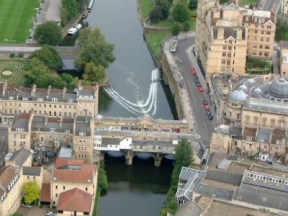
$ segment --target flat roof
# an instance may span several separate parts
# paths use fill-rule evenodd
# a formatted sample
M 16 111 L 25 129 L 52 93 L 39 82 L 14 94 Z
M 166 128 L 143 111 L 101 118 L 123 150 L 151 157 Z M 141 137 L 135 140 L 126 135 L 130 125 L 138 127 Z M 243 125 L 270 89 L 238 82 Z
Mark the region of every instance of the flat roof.
M 231 214 L 231 212 L 233 212 L 233 216 L 254 215 L 252 216 L 272 216 L 277 215 L 269 212 L 265 212 L 249 208 L 236 205 L 229 203 L 213 200 L 213 201 L 206 210 L 205 212 L 205 216 L 213 216 L 217 215 L 226 216 L 230 216 Z
M 263 167 L 255 165 L 254 164 L 251 168 L 251 170 L 256 172 L 263 173 L 271 175 L 274 175 L 279 177 L 283 177 L 287 178 L 288 176 L 288 172 L 282 171 L 283 170 L 278 170 L 270 168 Z
M 228 168 L 227 171 L 228 171 L 232 173 L 236 173 L 243 174 L 245 170 L 250 168 L 251 165 L 247 164 L 243 164 L 235 162 L 232 162 Z

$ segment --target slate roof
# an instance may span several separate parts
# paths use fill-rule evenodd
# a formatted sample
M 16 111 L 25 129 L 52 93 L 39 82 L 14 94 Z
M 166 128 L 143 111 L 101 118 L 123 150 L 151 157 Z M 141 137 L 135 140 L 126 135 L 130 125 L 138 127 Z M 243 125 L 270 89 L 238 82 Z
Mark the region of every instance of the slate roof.
M 120 139 L 118 138 L 102 138 L 102 144 L 107 145 L 111 144 L 112 145 L 119 145 L 120 143 Z
M 20 149 L 15 152 L 14 153 L 10 159 L 10 161 L 15 161 L 15 165 L 21 167 L 23 164 L 31 154 L 31 152 L 29 150 L 22 148 Z
M 214 180 L 212 181 L 217 181 L 229 184 L 236 185 L 240 186 L 243 175 L 241 174 L 235 173 L 231 173 L 226 171 L 220 170 L 207 170 L 206 174 L 205 179 Z
M 201 183 L 197 189 L 196 189 L 195 193 L 196 193 L 211 197 L 216 197 L 220 199 L 227 200 L 231 200 L 233 196 L 234 191 L 227 190 L 214 187 L 202 184 Z
M 41 167 L 25 167 L 24 165 L 23 170 L 23 175 L 34 176 L 40 176 L 41 172 Z
M 93 196 L 90 194 L 77 188 L 74 188 L 74 189 L 67 191 L 63 192 L 60 194 L 58 203 L 57 207 L 57 211 L 61 211 L 80 212 L 90 212 L 93 201 Z

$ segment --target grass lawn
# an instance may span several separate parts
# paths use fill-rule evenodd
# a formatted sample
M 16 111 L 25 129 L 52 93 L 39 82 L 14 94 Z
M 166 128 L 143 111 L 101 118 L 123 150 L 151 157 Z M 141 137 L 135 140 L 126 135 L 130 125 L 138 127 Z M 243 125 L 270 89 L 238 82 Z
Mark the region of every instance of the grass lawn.
M 255 3 L 259 1 L 257 0 L 239 0 L 239 5 L 241 6 L 250 5 L 251 3 Z
M 153 2 L 151 1 L 153 0 L 138 0 L 139 6 L 141 8 L 139 8 L 141 15 L 141 16 L 144 21 L 147 17 L 148 19 L 148 17 L 154 6 Z
M 160 56 L 161 52 L 161 44 L 164 39 L 169 35 L 171 31 L 167 30 L 168 31 L 164 31 L 155 33 L 147 33 L 146 35 L 147 41 L 150 45 L 153 52 L 155 56 Z
M 39 7 L 40 0 L 0 0 L 0 43 L 24 43 L 29 35 L 29 30 L 31 29 L 33 21 L 36 15 L 37 11 L 35 8 Z

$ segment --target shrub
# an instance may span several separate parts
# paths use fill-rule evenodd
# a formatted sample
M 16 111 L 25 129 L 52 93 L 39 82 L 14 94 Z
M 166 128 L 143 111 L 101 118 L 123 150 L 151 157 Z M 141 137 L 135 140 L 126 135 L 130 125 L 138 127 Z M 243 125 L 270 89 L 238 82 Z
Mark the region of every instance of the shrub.
M 18 57 L 21 58 L 25 55 L 22 53 L 18 53 Z
M 14 58 L 15 57 L 15 53 L 10 53 L 9 57 L 12 58 Z

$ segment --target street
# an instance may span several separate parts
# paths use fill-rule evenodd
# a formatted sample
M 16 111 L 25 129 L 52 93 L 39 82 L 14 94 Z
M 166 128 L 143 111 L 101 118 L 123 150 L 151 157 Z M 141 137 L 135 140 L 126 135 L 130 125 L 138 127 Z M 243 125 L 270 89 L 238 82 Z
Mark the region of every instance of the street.
M 210 97 L 207 93 L 207 88 L 203 77 L 198 66 L 197 61 L 192 52 L 190 52 L 189 59 L 185 51 L 195 43 L 194 37 L 187 37 L 189 38 L 182 39 L 178 41 L 178 47 L 175 58 L 178 59 L 177 64 L 182 74 L 185 85 L 187 89 L 190 100 L 189 100 L 193 115 L 196 122 L 196 129 L 198 133 L 201 137 L 201 141 L 202 141 L 204 145 L 209 146 L 212 132 L 214 131 L 214 124 L 216 121 L 216 117 L 214 107 L 212 106 L 212 102 Z M 203 86 L 204 92 L 199 92 L 198 88 L 195 83 L 190 69 L 192 65 L 195 67 L 197 75 L 202 86 Z M 208 101 L 211 113 L 215 118 L 211 121 L 209 120 L 205 112 L 205 110 L 202 101 L 204 100 Z

